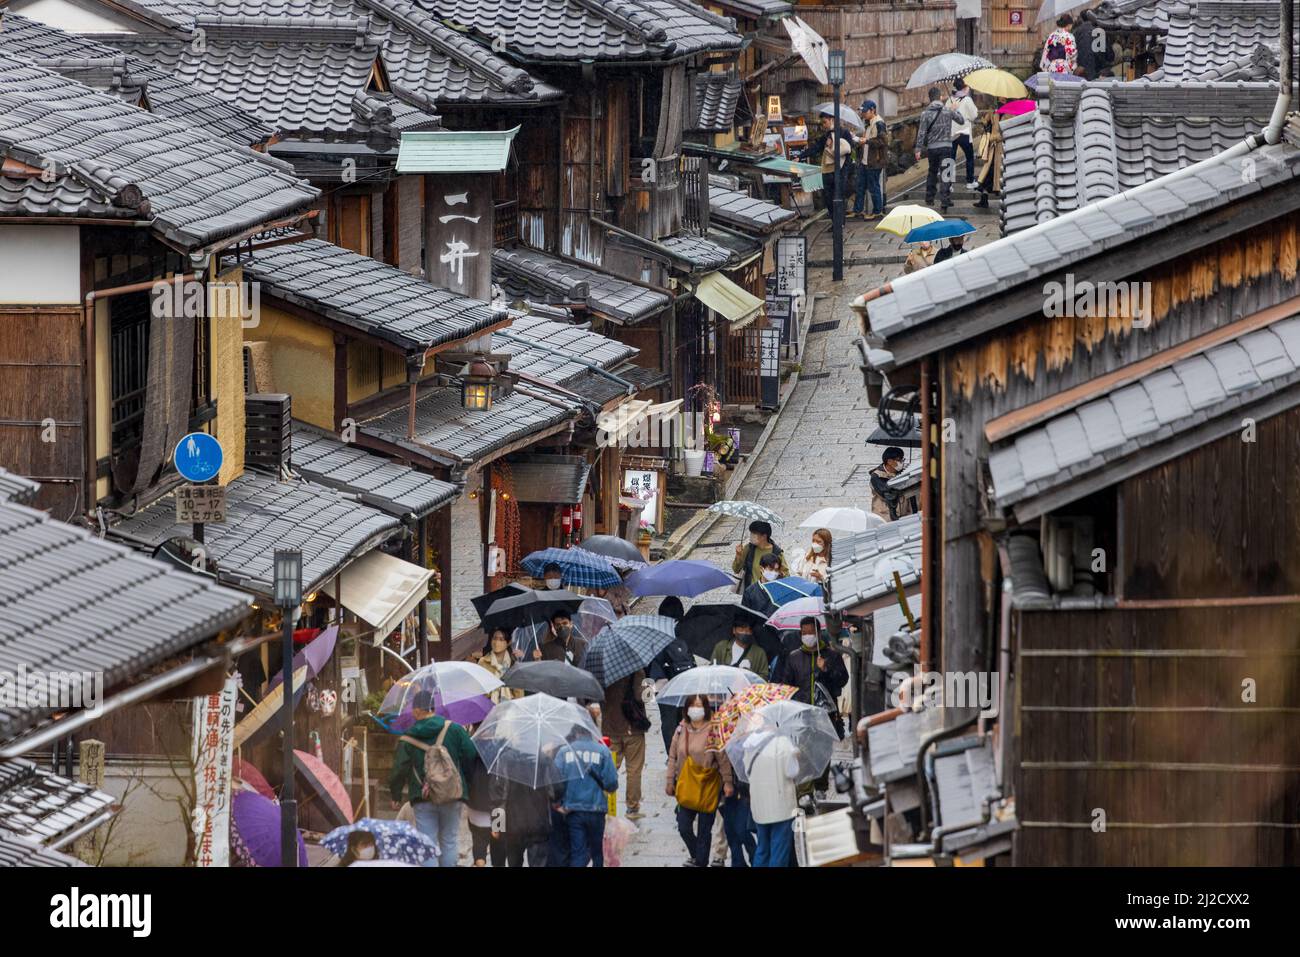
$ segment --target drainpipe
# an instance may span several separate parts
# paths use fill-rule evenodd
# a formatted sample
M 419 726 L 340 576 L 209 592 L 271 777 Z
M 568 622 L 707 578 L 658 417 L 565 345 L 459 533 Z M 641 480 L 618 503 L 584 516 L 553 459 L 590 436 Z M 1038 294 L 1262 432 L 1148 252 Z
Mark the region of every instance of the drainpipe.
M 179 276 L 171 276 L 165 279 L 156 279 L 100 290 L 92 290 L 85 295 L 83 307 L 83 335 L 86 359 L 86 370 L 83 380 L 85 392 L 84 401 L 84 416 L 83 452 L 85 459 L 85 487 L 82 506 L 88 523 L 93 524 L 97 479 L 96 437 L 97 430 L 96 383 L 96 350 L 97 346 L 95 305 L 99 301 L 131 293 L 151 290 L 160 283 L 170 285 L 177 282 L 186 283 L 198 279 L 202 273 L 195 272 Z
M 1274 107 L 1268 126 L 1263 134 L 1264 141 L 1272 146 L 1281 140 L 1281 129 L 1290 106 L 1293 77 L 1293 56 L 1292 58 L 1294 0 L 1280 0 L 1279 56 L 1279 95 Z

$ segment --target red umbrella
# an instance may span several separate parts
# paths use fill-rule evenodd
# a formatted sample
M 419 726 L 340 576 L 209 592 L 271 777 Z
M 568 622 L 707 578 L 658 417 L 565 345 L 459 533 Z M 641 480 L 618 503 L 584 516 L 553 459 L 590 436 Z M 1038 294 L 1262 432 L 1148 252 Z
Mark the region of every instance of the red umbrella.
M 997 109 L 997 113 L 1005 115 L 1016 116 L 1031 112 L 1037 108 L 1037 104 L 1035 100 L 1029 99 L 1021 99 L 1007 102 Z
M 246 785 L 258 794 L 275 801 L 276 794 L 260 771 L 252 765 L 237 757 L 233 760 L 232 769 L 232 777 Z
M 354 813 L 349 795 L 339 778 L 323 761 L 306 752 L 294 750 L 295 771 L 308 787 L 316 801 L 316 806 L 334 826 L 344 826 L 353 823 Z

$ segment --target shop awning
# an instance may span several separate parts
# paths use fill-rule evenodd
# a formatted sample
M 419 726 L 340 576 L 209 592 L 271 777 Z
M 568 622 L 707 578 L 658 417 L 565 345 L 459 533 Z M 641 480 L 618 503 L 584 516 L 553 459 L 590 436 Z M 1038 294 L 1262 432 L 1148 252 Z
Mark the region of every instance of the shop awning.
M 751 323 L 760 315 L 764 306 L 764 301 L 754 296 L 719 273 L 711 273 L 702 278 L 693 293 L 694 297 L 714 311 L 723 316 L 731 323 L 733 331 Z
M 520 129 L 516 127 L 505 131 L 431 131 L 405 132 L 401 134 L 396 170 L 397 174 L 418 173 L 448 173 L 501 172 L 507 165 L 514 136 Z
M 644 421 L 653 417 L 658 421 L 677 412 L 685 400 L 676 399 L 668 402 L 655 404 L 647 400 L 633 400 L 624 403 L 615 409 L 601 415 L 598 419 L 597 426 L 603 432 L 602 441 L 605 446 L 623 445 L 628 436 Z
M 823 173 L 820 166 L 772 156 L 764 158 L 752 163 L 755 167 L 771 173 L 799 177 L 801 189 L 812 192 L 823 187 Z
M 390 634 L 427 594 L 429 580 L 434 572 L 375 549 L 348 565 L 341 573 L 341 604 L 374 628 L 373 644 L 379 644 Z

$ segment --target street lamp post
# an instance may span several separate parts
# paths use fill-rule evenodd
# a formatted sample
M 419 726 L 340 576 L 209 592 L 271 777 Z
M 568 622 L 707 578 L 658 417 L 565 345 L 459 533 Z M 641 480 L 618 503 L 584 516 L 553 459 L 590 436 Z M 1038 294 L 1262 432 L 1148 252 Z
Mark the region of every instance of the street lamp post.
M 293 728 L 294 689 L 293 672 L 293 627 L 295 610 L 302 604 L 302 556 L 299 550 L 276 550 L 274 554 L 274 600 L 282 612 L 282 686 L 283 780 L 280 797 L 281 823 L 282 867 L 296 867 L 298 862 L 297 845 L 297 814 L 294 785 Z
M 833 87 L 834 123 L 831 151 L 833 166 L 832 228 L 833 248 L 832 280 L 839 281 L 843 279 L 844 182 L 840 157 L 841 122 L 840 117 L 841 87 L 845 81 L 846 69 L 845 50 L 831 50 L 828 55 L 828 73 L 830 82 Z

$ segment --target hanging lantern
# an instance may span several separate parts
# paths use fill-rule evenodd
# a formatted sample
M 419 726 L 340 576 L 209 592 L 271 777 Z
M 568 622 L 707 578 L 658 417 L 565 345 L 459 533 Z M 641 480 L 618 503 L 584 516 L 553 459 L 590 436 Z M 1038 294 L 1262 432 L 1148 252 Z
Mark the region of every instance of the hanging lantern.
M 461 372 L 462 388 L 462 403 L 464 408 L 472 410 L 485 410 L 491 408 L 493 396 L 493 382 L 495 375 L 494 366 L 480 358 L 467 364 Z
M 572 522 L 573 526 L 573 530 L 575 537 L 581 531 L 583 523 L 583 517 L 581 504 L 580 503 L 573 506 L 573 517 Z

